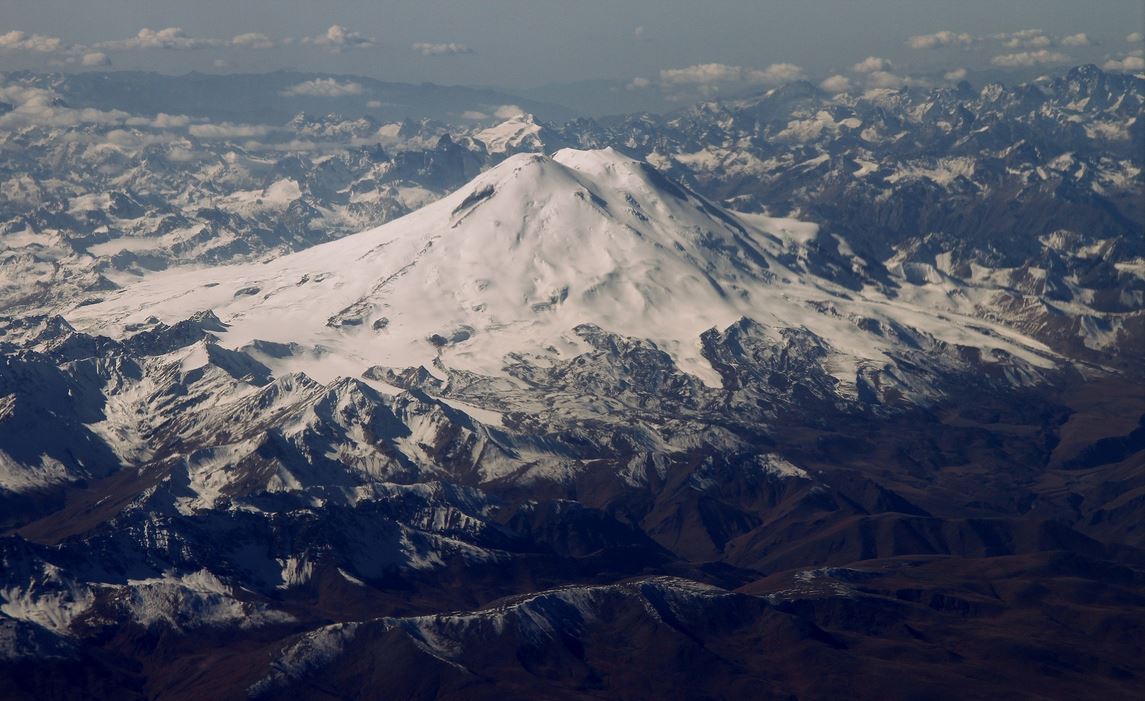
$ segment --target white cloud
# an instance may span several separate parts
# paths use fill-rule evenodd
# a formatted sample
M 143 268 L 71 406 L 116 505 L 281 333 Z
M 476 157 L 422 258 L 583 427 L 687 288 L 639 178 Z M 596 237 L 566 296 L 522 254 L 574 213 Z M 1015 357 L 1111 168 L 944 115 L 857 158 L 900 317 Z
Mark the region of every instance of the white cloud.
M 977 38 L 965 33 L 957 33 L 947 30 L 943 30 L 931 34 L 911 36 L 906 43 L 910 48 L 919 49 L 931 49 L 951 47 L 967 47 L 976 43 Z
M 168 161 L 179 163 L 196 161 L 201 159 L 204 154 L 178 146 L 171 146 L 168 150 L 166 156 Z
M 960 81 L 965 79 L 969 72 L 964 68 L 956 68 L 949 71 L 944 74 L 944 79 L 950 81 Z
M 98 67 L 111 65 L 111 62 L 106 53 L 100 52 L 89 52 L 82 55 L 81 64 L 88 67 Z
M 122 125 L 131 115 L 118 110 L 105 111 L 90 108 L 74 109 L 60 105 L 59 94 L 49 90 L 14 85 L 5 87 L 0 86 L 0 102 L 6 102 L 15 106 L 12 110 L 0 116 L 0 127 L 5 128 L 44 127 L 69 127 L 81 124 L 107 125 Z
M 687 68 L 671 71 L 666 74 L 661 71 L 661 77 L 664 82 L 671 84 L 684 85 L 688 84 L 703 85 L 712 85 L 761 82 L 752 78 L 752 68 L 725 65 L 721 64 L 695 65 Z
M 715 63 L 707 63 L 676 69 L 665 69 L 660 71 L 660 79 L 663 84 L 674 86 L 690 86 L 713 87 L 722 84 L 775 84 L 787 82 L 803 77 L 803 70 L 797 65 L 786 63 L 773 64 L 763 69 L 758 69 Z
M 191 122 L 190 116 L 182 115 L 172 115 L 165 113 L 158 113 L 154 119 L 142 118 L 137 118 L 142 120 L 140 124 L 134 120 L 128 120 L 128 125 L 143 125 L 158 129 L 170 129 L 187 127 Z
M 349 81 L 343 83 L 331 78 L 319 78 L 294 85 L 279 91 L 280 95 L 290 97 L 296 96 L 313 97 L 326 97 L 333 98 L 359 95 L 363 94 L 364 90 L 361 84 Z
M 498 107 L 494 112 L 494 116 L 500 119 L 509 119 L 522 116 L 525 114 L 523 109 L 516 105 L 506 104 Z
M 877 71 L 870 73 L 867 77 L 867 86 L 871 88 L 898 89 L 906 86 L 908 82 L 906 78 L 891 73 L 887 71 Z
M 1043 49 L 1055 46 L 1089 46 L 1093 43 L 1086 33 L 1082 32 L 1059 37 L 1047 35 L 1044 30 L 1031 28 L 1007 33 L 996 34 L 989 38 L 1002 42 L 1005 47 L 1015 49 Z
M 367 107 L 373 109 L 380 109 L 383 105 L 382 101 L 378 100 L 371 100 L 367 102 Z
M 1007 48 L 1045 48 L 1051 46 L 1053 42 L 1050 37 L 1046 35 L 1042 29 L 1032 29 L 1019 30 L 1015 32 L 995 34 L 992 38 L 1002 42 Z
M 757 70 L 750 71 L 748 75 L 749 82 L 757 82 L 771 84 L 785 83 L 802 78 L 804 75 L 803 69 L 795 64 L 785 63 L 779 63 L 770 65 L 761 71 Z
M 125 50 L 142 49 L 190 50 L 214 47 L 223 44 L 219 40 L 198 38 L 189 36 L 181 27 L 169 27 L 159 30 L 153 30 L 149 28 L 144 28 L 139 31 L 136 36 L 127 39 L 101 42 L 94 45 L 97 49 Z
M 1043 64 L 1064 63 L 1071 61 L 1070 57 L 1062 53 L 1043 49 L 1032 51 L 1025 51 L 995 56 L 991 59 L 991 63 L 999 67 L 1010 68 L 1030 67 Z
M 376 45 L 376 39 L 365 36 L 358 32 L 354 32 L 341 25 L 333 25 L 322 34 L 312 37 L 306 37 L 302 39 L 302 43 L 315 45 L 336 53 L 355 48 L 368 48 Z
M 419 42 L 412 45 L 412 49 L 420 53 L 424 56 L 433 56 L 454 55 L 471 54 L 475 52 L 465 44 L 455 43 L 433 43 Z
M 1062 46 L 1090 46 L 1092 43 L 1086 33 L 1083 32 L 1063 37 L 1060 41 Z
M 227 123 L 219 124 L 203 124 L 190 126 L 188 130 L 192 136 L 203 139 L 220 139 L 253 138 L 265 136 L 270 131 L 268 127 L 259 125 L 240 125 Z
M 294 153 L 304 151 L 320 151 L 322 146 L 311 141 L 299 139 L 294 139 L 286 142 L 268 143 L 260 142 L 256 140 L 250 140 L 243 143 L 242 147 L 248 151 L 275 151 L 287 153 Z
M 645 32 L 645 28 L 642 24 L 638 26 L 633 29 L 633 36 L 636 38 L 642 38 Z
M 275 47 L 275 42 L 265 34 L 254 32 L 235 35 L 230 42 L 232 46 L 243 48 L 256 49 L 267 49 Z
M 828 92 L 835 93 L 843 93 L 848 91 L 851 86 L 851 82 L 849 78 L 843 75 L 832 75 L 820 83 L 820 88 Z
M 860 62 L 853 65 L 852 70 L 858 73 L 871 73 L 881 71 L 889 71 L 893 66 L 889 60 L 872 56 L 870 56 Z
M 62 40 L 57 37 L 38 34 L 31 34 L 21 31 L 11 31 L 0 35 L 0 50 L 11 51 L 28 51 L 40 53 L 50 53 L 60 50 L 63 46 Z
M 643 77 L 634 77 L 624 88 L 629 91 L 646 89 L 652 85 L 652 81 Z
M 1129 43 L 1139 43 L 1145 40 L 1145 35 L 1141 32 L 1133 32 L 1126 36 L 1125 40 Z
M 1117 59 L 1110 59 L 1103 64 L 1103 69 L 1107 71 L 1124 72 L 1145 71 L 1145 56 L 1130 54 Z
M 152 121 L 152 126 L 156 128 L 180 128 L 189 125 L 190 121 L 190 117 L 183 115 L 171 115 L 164 113 L 159 113 Z
M 931 34 L 911 36 L 907 43 L 909 47 L 917 49 L 931 49 L 955 47 L 965 48 L 991 40 L 999 42 L 1006 48 L 1027 50 L 1020 52 L 1014 52 L 1014 55 L 1028 53 L 1036 56 L 1039 50 L 1044 50 L 1056 46 L 1089 46 L 1093 44 L 1092 40 L 1083 32 L 1057 37 L 1048 34 L 1041 28 L 1030 28 L 1011 32 L 996 33 L 987 37 L 975 37 L 966 33 L 957 33 L 946 30 Z
M 137 149 L 144 146 L 156 144 L 164 144 L 168 142 L 168 137 L 162 135 L 141 133 L 133 130 L 113 129 L 104 134 L 102 143 L 116 146 L 127 149 Z
M 660 78 L 662 82 L 671 85 L 704 84 L 719 83 L 742 82 L 746 68 L 715 63 L 708 64 L 698 64 L 684 68 L 672 69 L 665 69 L 660 71 Z
M 1002 46 L 1009 48 L 1018 48 L 1033 49 L 1048 48 L 1052 46 L 1091 46 L 1093 43 L 1086 32 L 1079 32 L 1063 37 L 1053 37 L 1039 29 L 1029 29 L 995 35 L 991 38 L 1002 42 Z
M 483 112 L 472 110 L 467 110 L 460 115 L 464 119 L 478 121 L 488 119 L 489 115 Z

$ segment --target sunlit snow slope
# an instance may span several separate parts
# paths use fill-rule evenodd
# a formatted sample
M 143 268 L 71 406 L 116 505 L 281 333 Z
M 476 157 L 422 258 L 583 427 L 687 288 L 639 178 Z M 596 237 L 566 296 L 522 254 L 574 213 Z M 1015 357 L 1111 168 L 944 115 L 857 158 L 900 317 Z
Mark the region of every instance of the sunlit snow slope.
M 81 328 L 115 336 L 153 316 L 169 324 L 210 308 L 229 326 L 221 341 L 234 348 L 258 340 L 295 344 L 291 353 L 271 354 L 267 361 L 277 370 L 302 370 L 321 380 L 360 373 L 371 365 L 431 367 L 435 358 L 450 367 L 498 375 L 509 352 L 567 357 L 583 348 L 572 328 L 587 322 L 621 334 L 652 340 L 669 352 L 683 369 L 715 384 L 718 377 L 700 354 L 699 335 L 711 327 L 723 328 L 745 315 L 771 328 L 807 327 L 835 348 L 840 376 L 846 376 L 855 359 L 878 361 L 891 342 L 860 330 L 856 318 L 891 319 L 952 343 L 1007 350 L 1043 367 L 1050 364 L 1039 344 L 976 321 L 942 317 L 869 290 L 861 295 L 792 267 L 799 256 L 790 254 L 815 235 L 812 224 L 730 214 L 670 182 L 646 164 L 608 150 L 513 156 L 451 195 L 401 219 L 369 231 L 267 262 L 154 274 L 98 304 L 77 308 L 67 318 Z

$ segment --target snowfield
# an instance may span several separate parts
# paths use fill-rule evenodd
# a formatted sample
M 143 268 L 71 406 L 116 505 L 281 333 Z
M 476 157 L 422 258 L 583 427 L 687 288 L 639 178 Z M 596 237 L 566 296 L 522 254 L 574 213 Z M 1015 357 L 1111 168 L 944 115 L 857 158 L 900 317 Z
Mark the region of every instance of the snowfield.
M 517 154 L 436 203 L 381 227 L 267 262 L 156 273 L 96 304 L 79 307 L 66 316 L 78 329 L 118 337 L 158 320 L 172 324 L 202 310 L 212 309 L 228 327 L 218 335 L 226 346 L 238 349 L 257 340 L 293 345 L 290 353 L 257 356 L 277 374 L 301 371 L 324 383 L 338 376 L 357 376 L 372 366 L 433 368 L 435 364 L 491 376 L 501 375 L 507 354 L 524 353 L 567 360 L 586 348 L 572 330 L 583 324 L 652 341 L 671 355 L 680 368 L 717 387 L 720 379 L 700 353 L 699 335 L 747 316 L 772 329 L 805 328 L 830 342 L 841 382 L 853 382 L 856 362 L 884 363 L 895 341 L 860 329 L 859 320 L 880 320 L 913 328 L 946 343 L 1003 351 L 1041 368 L 1055 364 L 1044 345 L 1006 329 L 952 313 L 939 313 L 889 297 L 872 285 L 857 293 L 800 268 L 800 250 L 819 236 L 812 224 L 725 211 L 666 179 L 648 165 L 610 150 L 589 151 L 565 149 L 551 156 Z M 833 246 L 859 270 L 866 265 L 836 236 Z

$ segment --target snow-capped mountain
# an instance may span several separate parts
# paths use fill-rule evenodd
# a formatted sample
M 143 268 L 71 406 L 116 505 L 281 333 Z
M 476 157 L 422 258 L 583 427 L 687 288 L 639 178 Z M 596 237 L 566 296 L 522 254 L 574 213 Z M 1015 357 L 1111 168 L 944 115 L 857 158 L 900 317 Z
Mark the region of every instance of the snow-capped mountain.
M 1034 368 L 1053 368 L 1055 359 L 1041 344 L 976 320 L 936 315 L 886 294 L 875 279 L 858 292 L 815 274 L 823 266 L 806 247 L 812 241 L 850 253 L 845 240 L 818 242 L 816 227 L 801 222 L 732 214 L 666 180 L 652 167 L 608 149 L 600 151 L 561 150 L 555 156 L 523 155 L 510 158 L 444 199 L 380 228 L 266 262 L 166 272 L 89 302 L 66 316 L 83 331 L 118 336 L 158 321 L 173 324 L 208 309 L 221 319 L 220 342 L 235 349 L 262 341 L 294 349 L 275 357 L 256 352 L 260 361 L 283 372 L 304 371 L 326 382 L 341 374 L 356 376 L 373 366 L 446 368 L 488 376 L 500 376 L 512 353 L 548 358 L 545 363 L 568 361 L 589 347 L 574 332 L 584 324 L 652 342 L 685 371 L 719 387 L 719 374 L 703 354 L 701 335 L 748 318 L 771 330 L 777 340 L 783 332 L 807 331 L 822 343 L 839 382 L 854 388 L 858 366 L 884 367 L 906 346 L 885 328 L 943 345 L 974 347 L 986 357 L 1013 357 Z M 843 253 L 848 275 L 863 279 L 867 261 Z

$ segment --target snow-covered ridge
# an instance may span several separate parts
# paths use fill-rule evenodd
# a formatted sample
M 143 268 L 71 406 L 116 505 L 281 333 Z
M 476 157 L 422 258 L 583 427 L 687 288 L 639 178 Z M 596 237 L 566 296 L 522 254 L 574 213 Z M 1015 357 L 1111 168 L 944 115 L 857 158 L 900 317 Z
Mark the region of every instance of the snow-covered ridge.
M 583 324 L 655 342 L 685 370 L 715 385 L 719 379 L 700 353 L 699 336 L 711 327 L 722 329 L 746 316 L 772 328 L 806 328 L 829 342 L 838 355 L 839 378 L 852 381 L 855 359 L 881 362 L 894 342 L 862 330 L 857 319 L 884 319 L 924 331 L 947 343 L 1007 351 L 1043 368 L 1050 365 L 1039 345 L 1016 334 L 894 301 L 871 287 L 859 295 L 802 268 L 793 252 L 815 237 L 814 229 L 791 236 L 792 222 L 737 216 L 674 184 L 650 166 L 609 149 L 591 152 L 565 149 L 550 157 L 532 154 L 515 155 L 443 199 L 401 219 L 369 231 L 267 262 L 157 273 L 97 304 L 76 308 L 67 317 L 79 328 L 117 337 L 154 317 L 170 324 L 203 309 L 213 309 L 227 326 L 221 342 L 236 349 L 257 340 L 294 344 L 305 351 L 260 359 L 278 373 L 301 370 L 324 382 L 338 375 L 357 376 L 371 366 L 433 367 L 435 360 L 449 367 L 497 376 L 508 353 L 527 352 L 567 360 L 585 348 L 572 329 Z

